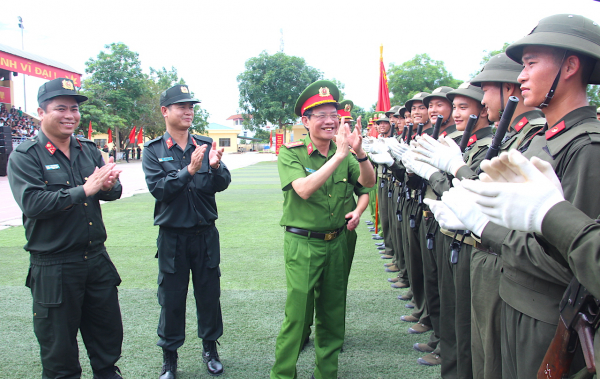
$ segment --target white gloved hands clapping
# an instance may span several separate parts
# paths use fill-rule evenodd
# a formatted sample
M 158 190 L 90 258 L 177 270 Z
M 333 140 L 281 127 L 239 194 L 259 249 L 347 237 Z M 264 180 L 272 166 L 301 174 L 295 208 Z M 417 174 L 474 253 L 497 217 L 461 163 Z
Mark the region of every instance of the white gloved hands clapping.
M 418 161 L 414 158 L 417 154 L 411 151 L 408 151 L 403 155 L 402 160 L 403 163 L 408 170 L 427 180 L 435 173 L 440 171 L 438 169 L 426 163 Z
M 385 152 L 383 153 L 371 153 L 370 156 L 372 161 L 378 164 L 383 164 L 389 166 L 393 165 L 394 161 L 392 157 L 389 153 Z
M 482 212 L 480 208 L 475 202 L 475 198 L 474 194 L 462 187 L 462 182 L 455 178 L 453 182 L 454 187 L 443 194 L 441 200 L 456 216 L 465 226 L 467 230 L 469 230 L 480 237 L 483 230 L 490 220 Z
M 415 158 L 416 160 L 424 162 L 441 170 L 455 176 L 459 168 L 465 165 L 460 148 L 452 139 L 443 136 L 437 141 L 426 134 L 417 138 L 414 150 L 418 154 Z

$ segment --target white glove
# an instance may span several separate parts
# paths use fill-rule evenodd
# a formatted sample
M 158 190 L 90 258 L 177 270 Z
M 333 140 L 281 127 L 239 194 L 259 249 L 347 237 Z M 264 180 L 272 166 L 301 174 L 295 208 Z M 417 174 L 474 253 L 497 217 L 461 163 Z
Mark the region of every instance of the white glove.
M 370 153 L 372 149 L 373 144 L 371 143 L 364 143 L 364 141 L 363 140 L 362 148 L 366 153 Z
M 371 150 L 372 154 L 380 154 L 387 153 L 388 149 L 385 143 L 382 139 L 376 139 L 372 145 Z
M 442 201 L 438 201 L 428 198 L 424 198 L 424 203 L 428 205 L 430 209 L 434 214 L 436 220 L 437 220 L 441 227 L 451 230 L 463 230 L 468 229 L 456 216 Z
M 390 154 L 386 152 L 384 153 L 376 154 L 372 154 L 370 155 L 373 162 L 377 163 L 378 164 L 383 164 L 389 166 L 393 165 L 394 161 Z
M 413 172 L 422 178 L 429 180 L 433 173 L 440 171 L 436 168 L 423 162 L 416 161 L 415 156 L 416 154 L 411 151 L 409 151 L 403 155 L 403 162 L 406 168 Z
M 398 145 L 391 146 L 390 148 L 390 152 L 393 157 L 397 160 L 402 160 L 402 157 L 405 152 L 409 149 L 409 145 L 405 143 L 398 143 Z
M 392 147 L 400 144 L 396 138 L 391 137 L 389 138 L 385 138 L 384 141 L 389 150 Z
M 454 176 L 461 167 L 466 165 L 459 147 L 451 138 L 447 138 L 443 136 L 437 141 L 427 135 L 424 135 L 418 138 L 415 150 L 418 154 L 415 159 L 426 163 Z
M 490 220 L 481 212 L 480 208 L 475 202 L 475 198 L 472 193 L 464 189 L 458 179 L 454 178 L 453 183 L 454 187 L 443 194 L 442 199 L 443 203 L 450 209 L 463 224 L 466 228 L 480 237 L 483 230 Z
M 493 222 L 514 230 L 541 233 L 542 222 L 549 209 L 564 199 L 560 182 L 550 164 L 535 157 L 530 161 L 517 151 L 515 150 L 505 153 L 483 166 L 488 169 L 489 173 L 483 176 L 483 181 L 473 181 L 467 180 L 462 182 L 463 187 L 472 193 L 475 201 L 479 205 L 482 212 Z M 492 181 L 495 177 L 496 181 Z

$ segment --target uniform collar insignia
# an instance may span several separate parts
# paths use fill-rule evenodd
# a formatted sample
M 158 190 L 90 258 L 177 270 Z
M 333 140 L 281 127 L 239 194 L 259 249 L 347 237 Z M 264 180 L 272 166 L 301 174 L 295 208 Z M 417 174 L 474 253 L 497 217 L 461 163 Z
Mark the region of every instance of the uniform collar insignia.
M 529 122 L 527 118 L 525 117 L 523 117 L 514 127 L 517 132 L 521 132 L 519 131 Z
M 477 137 L 475 134 L 473 135 L 469 138 L 467 146 L 469 147 L 470 146 L 477 141 Z
M 546 140 L 547 140 L 553 137 L 558 134 L 566 128 L 564 120 L 558 124 L 547 131 L 545 132 L 545 136 Z
M 195 147 L 198 147 L 198 145 L 194 137 L 191 137 L 193 143 Z
M 49 140 L 45 146 L 45 148 L 49 151 L 51 155 L 55 155 L 54 154 L 56 150 L 55 146 L 54 146 Z
M 445 137 L 447 134 L 447 132 L 445 131 L 439 136 L 441 136 Z
M 166 144 L 169 150 L 170 149 L 174 146 L 172 145 L 174 145 L 171 137 L 166 140 Z
M 307 144 L 307 149 L 308 155 L 311 155 L 314 150 L 314 148 L 312 144 L 312 141 L 311 144 L 310 142 L 308 146 Z

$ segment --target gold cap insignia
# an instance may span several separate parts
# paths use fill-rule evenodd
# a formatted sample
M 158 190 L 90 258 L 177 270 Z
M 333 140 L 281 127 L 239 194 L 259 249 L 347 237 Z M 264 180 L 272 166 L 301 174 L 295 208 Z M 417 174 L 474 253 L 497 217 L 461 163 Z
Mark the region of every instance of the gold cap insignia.
M 72 81 L 66 79 L 62 81 L 62 87 L 65 89 L 70 90 L 74 90 L 74 86 Z
M 181 88 L 181 92 L 184 93 L 189 93 L 188 88 L 184 86 L 181 86 L 183 87 L 179 87 Z
M 344 109 L 346 112 L 350 112 L 352 108 L 350 104 L 346 104 Z
M 319 96 L 324 97 L 330 96 L 330 92 L 328 87 L 321 87 L 319 90 Z

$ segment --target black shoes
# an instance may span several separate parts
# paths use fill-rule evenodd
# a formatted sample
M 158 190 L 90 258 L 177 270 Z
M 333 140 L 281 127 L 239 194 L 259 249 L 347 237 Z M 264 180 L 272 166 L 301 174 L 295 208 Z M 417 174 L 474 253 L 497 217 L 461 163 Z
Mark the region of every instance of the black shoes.
M 163 364 L 159 379 L 176 379 L 177 364 L 177 360 L 178 356 L 177 351 L 170 351 L 163 348 Z
M 122 379 L 119 368 L 116 366 L 112 366 L 112 367 L 95 372 L 94 371 L 93 379 Z
M 223 372 L 223 367 L 220 361 L 219 356 L 217 350 L 217 341 L 203 341 L 203 362 L 207 364 L 207 369 L 210 375 L 217 376 L 221 375 Z

